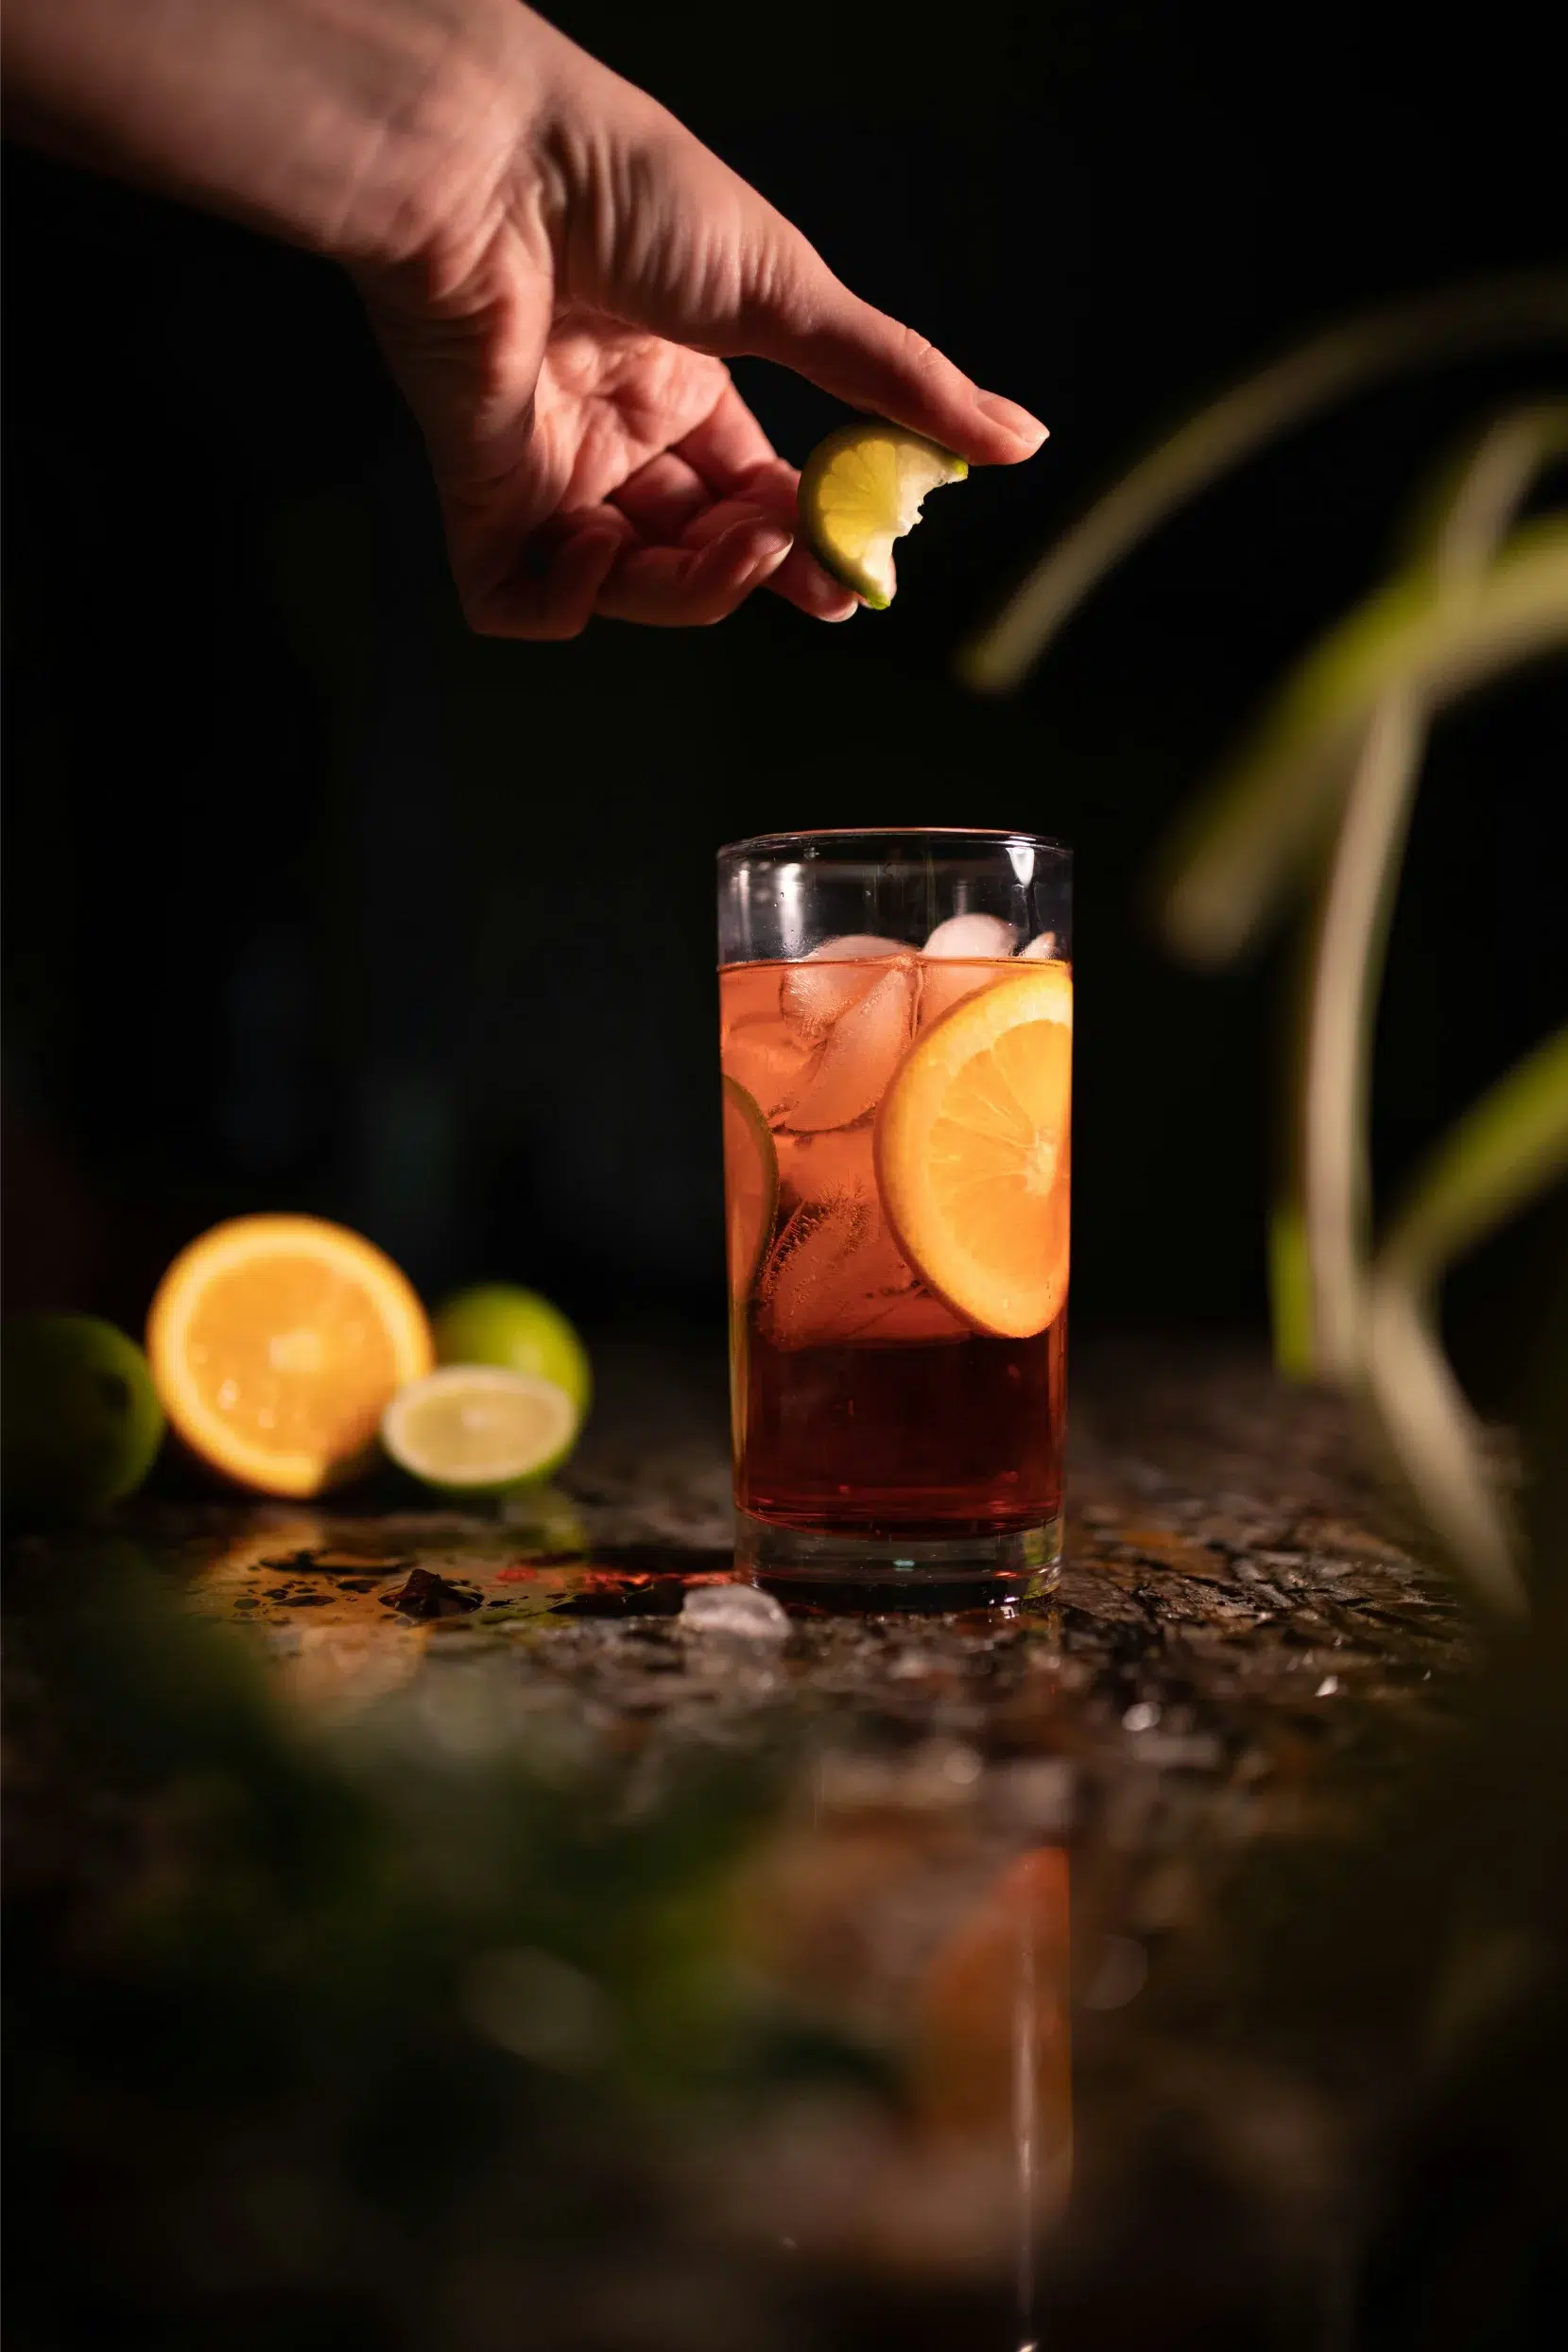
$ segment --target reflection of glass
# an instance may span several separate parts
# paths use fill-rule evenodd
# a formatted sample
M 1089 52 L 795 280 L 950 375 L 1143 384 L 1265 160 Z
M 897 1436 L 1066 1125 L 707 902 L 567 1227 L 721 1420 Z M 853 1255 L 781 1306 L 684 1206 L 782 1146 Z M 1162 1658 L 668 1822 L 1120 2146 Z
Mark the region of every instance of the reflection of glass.
M 797 1823 L 759 1854 L 744 1880 L 738 1909 L 746 1959 L 798 2015 L 884 2055 L 898 2089 L 888 2105 L 818 2102 L 800 2117 L 750 2180 L 750 2206 L 811 2253 L 904 2274 L 1015 2279 L 1021 2313 L 1033 2315 L 1036 2246 L 1062 2221 L 1072 2182 L 1073 2140 L 1070 2013 L 1070 1863 L 1065 1850 L 1044 1846 L 987 1865 L 974 1843 L 973 1784 L 953 1774 L 977 1759 L 935 1740 L 902 1764 L 840 1758 L 822 1775 L 816 1823 Z
M 914 2069 L 915 2109 L 931 2137 L 1008 2148 L 1016 2209 L 1017 2286 L 1021 2317 L 1027 2322 L 1034 2309 L 1036 2240 L 1065 2209 L 1071 2182 L 1073 2145 L 1070 2013 L 1070 1883 L 1068 1856 L 1060 1849 L 1042 1846 L 1008 1865 L 941 1948 L 923 1983 Z
M 767 837 L 719 853 L 720 989 L 736 1500 L 743 1559 L 770 1575 L 920 1582 L 1052 1571 L 1060 1554 L 1065 1362 L 1071 1021 L 1070 854 L 1053 842 L 1008 834 L 889 831 Z

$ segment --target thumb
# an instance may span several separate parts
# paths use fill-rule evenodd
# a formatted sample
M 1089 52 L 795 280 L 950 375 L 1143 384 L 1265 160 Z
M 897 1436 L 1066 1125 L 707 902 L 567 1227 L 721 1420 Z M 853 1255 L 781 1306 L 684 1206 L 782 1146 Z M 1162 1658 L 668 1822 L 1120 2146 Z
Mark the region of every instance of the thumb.
M 978 387 L 926 338 L 861 300 L 838 280 L 802 235 L 758 199 L 767 224 L 748 256 L 750 285 L 741 318 L 742 352 L 787 366 L 844 403 L 920 433 L 975 463 L 1011 463 L 1032 456 L 1047 437 L 1047 428 L 1023 406 Z
M 593 303 L 665 337 L 723 356 L 759 356 L 788 367 L 847 404 L 927 436 L 975 463 L 1009 463 L 1033 455 L 1047 429 L 1020 406 L 978 388 L 923 337 L 858 299 L 836 278 L 804 236 L 754 189 L 645 95 L 619 83 L 598 111 L 617 135 L 585 144 L 585 160 L 573 176 L 582 199 L 571 208 L 567 278 Z

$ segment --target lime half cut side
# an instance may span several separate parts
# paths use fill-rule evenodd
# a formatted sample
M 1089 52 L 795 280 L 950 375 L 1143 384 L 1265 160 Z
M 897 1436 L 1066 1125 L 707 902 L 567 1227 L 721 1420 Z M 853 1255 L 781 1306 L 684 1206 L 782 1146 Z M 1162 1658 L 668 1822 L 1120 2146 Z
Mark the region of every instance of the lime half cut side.
M 578 1408 L 563 1389 L 541 1376 L 494 1366 L 449 1365 L 402 1388 L 387 1408 L 380 1427 L 386 1450 L 400 1466 L 426 1483 L 448 1492 L 476 1496 L 499 1493 L 549 1475 L 569 1454 L 580 1422 Z
M 802 470 L 799 496 L 800 528 L 818 562 L 873 609 L 887 609 L 897 590 L 892 544 L 922 520 L 922 501 L 930 491 L 967 477 L 967 462 L 927 440 L 878 420 L 860 420 L 836 431 L 817 446 Z

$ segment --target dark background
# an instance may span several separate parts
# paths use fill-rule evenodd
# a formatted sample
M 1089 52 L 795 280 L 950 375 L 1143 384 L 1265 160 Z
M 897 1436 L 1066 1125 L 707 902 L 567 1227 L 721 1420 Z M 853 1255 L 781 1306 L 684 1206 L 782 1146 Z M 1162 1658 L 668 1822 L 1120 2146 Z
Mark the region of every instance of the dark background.
M 935 503 L 892 612 L 824 630 L 766 597 L 716 631 L 667 634 L 600 623 L 569 648 L 474 641 L 456 612 L 418 441 L 336 272 L 230 228 L 14 153 L 8 161 L 7 1244 L 9 1304 L 95 1306 L 135 1325 L 166 1257 L 218 1215 L 307 1206 L 363 1227 L 430 1292 L 480 1273 L 534 1281 L 591 1323 L 717 1313 L 720 1291 L 711 854 L 721 841 L 768 827 L 897 821 L 1012 825 L 1060 834 L 1077 849 L 1080 1001 L 1075 1313 L 1079 1325 L 1257 1323 L 1283 955 L 1217 978 L 1175 970 L 1149 937 L 1139 889 L 1162 833 L 1300 648 L 1376 577 L 1423 472 L 1510 393 L 1564 382 L 1562 354 L 1469 364 L 1379 392 L 1289 441 L 1169 527 L 1100 593 L 1020 697 L 982 702 L 952 682 L 953 646 L 1091 495 L 1189 407 L 1281 347 L 1357 306 L 1560 255 L 1566 235 L 1560 90 L 1547 64 L 1548 10 L 1504 4 L 1444 34 L 1429 11 L 1329 3 L 1303 14 L 1196 0 L 1071 0 L 938 12 L 801 0 L 776 15 L 691 0 L 678 9 L 568 5 L 556 20 L 663 100 L 803 227 L 847 281 L 1051 424 L 1042 457 Z M 1394 1181 L 1458 1108 L 1561 1014 L 1568 924 L 1557 835 L 1568 717 L 1563 672 L 1542 667 L 1442 722 L 1423 787 L 1394 939 L 1377 1080 L 1379 1174 Z M 1461 1347 L 1483 1386 L 1522 1355 L 1563 1219 L 1548 1209 L 1479 1261 L 1455 1293 Z M 830 402 L 775 371 L 743 365 L 741 381 L 780 447 L 798 461 L 836 415 Z

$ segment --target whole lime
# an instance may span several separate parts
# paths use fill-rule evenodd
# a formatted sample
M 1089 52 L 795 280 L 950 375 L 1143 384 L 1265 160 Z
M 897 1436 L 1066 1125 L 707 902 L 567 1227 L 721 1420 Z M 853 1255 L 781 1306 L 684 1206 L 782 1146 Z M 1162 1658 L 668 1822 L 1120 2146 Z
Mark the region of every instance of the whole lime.
M 579 1423 L 586 1416 L 592 1397 L 592 1375 L 588 1355 L 576 1330 L 560 1309 L 533 1290 L 507 1284 L 487 1284 L 467 1288 L 446 1304 L 433 1321 L 439 1363 L 495 1366 L 541 1377 L 563 1390 L 576 1408 Z
M 129 1338 L 106 1321 L 79 1314 L 38 1314 L 8 1321 L 0 1334 L 0 1479 L 9 1507 L 53 1513 L 89 1510 L 129 1496 L 146 1478 L 163 1440 L 164 1420 L 144 1353 Z

